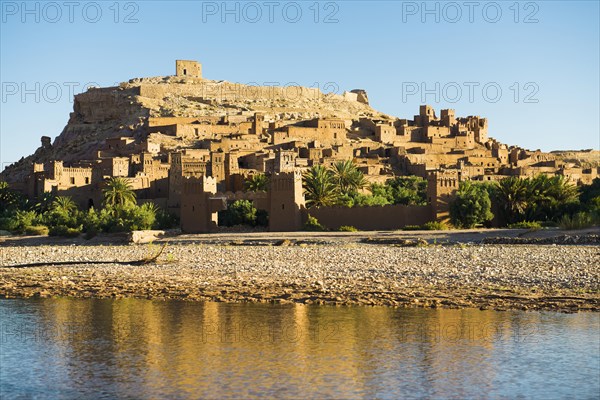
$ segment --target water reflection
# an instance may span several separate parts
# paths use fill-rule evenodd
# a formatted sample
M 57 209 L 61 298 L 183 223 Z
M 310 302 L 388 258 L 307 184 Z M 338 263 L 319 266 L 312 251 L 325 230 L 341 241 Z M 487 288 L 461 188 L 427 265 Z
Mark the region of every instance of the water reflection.
M 381 307 L 340 307 L 170 302 L 138 300 L 98 300 L 40 299 L 0 301 L 2 319 L 0 364 L 1 368 L 0 394 L 10 397 L 21 395 L 44 398 L 119 397 L 153 398 L 294 397 L 392 398 L 407 397 L 596 397 L 600 391 L 599 316 L 591 313 L 575 315 L 467 310 L 396 309 Z

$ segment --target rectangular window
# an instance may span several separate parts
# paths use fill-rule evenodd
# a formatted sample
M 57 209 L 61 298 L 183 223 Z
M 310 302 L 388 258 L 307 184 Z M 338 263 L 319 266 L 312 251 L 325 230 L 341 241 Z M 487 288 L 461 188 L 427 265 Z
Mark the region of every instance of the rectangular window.
M 73 177 L 70 178 L 70 183 L 73 184 L 75 184 L 75 178 Z

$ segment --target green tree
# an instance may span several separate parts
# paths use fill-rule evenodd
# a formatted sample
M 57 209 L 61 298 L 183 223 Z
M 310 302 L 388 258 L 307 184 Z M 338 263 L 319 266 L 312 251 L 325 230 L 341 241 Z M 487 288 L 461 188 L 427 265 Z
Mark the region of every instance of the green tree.
M 264 174 L 253 174 L 246 178 L 245 183 L 245 187 L 246 191 L 252 192 L 267 191 L 269 181 L 268 177 Z
M 584 207 L 594 202 L 598 198 L 600 197 L 600 178 L 595 178 L 590 185 L 585 185 L 581 187 L 580 192 L 579 198 L 580 202 Z
M 251 201 L 247 200 L 237 200 L 230 204 L 229 203 L 227 210 L 221 211 L 219 214 L 219 225 L 224 226 L 246 225 L 255 226 L 257 222 L 257 210 Z
M 528 182 L 525 180 L 514 176 L 500 180 L 494 192 L 495 196 L 494 197 L 497 202 L 499 210 L 502 214 L 503 219 L 509 224 L 519 222 L 523 220 L 526 211 L 529 203 L 529 195 Z
M 75 212 L 78 208 L 76 204 L 70 197 L 64 196 L 57 196 L 51 204 L 50 210 L 56 211 L 68 214 Z
M 336 184 L 333 174 L 322 165 L 315 165 L 303 174 L 303 181 L 304 191 L 306 198 L 306 202 L 309 207 L 331 206 L 337 203 L 340 193 L 339 187 Z
M 50 210 L 54 201 L 56 197 L 53 193 L 47 191 L 42 193 L 42 195 L 37 198 L 37 201 L 33 208 L 39 213 L 42 214 Z
M 136 204 L 136 196 L 130 185 L 125 179 L 118 177 L 111 177 L 106 183 L 106 187 L 103 191 L 105 205 L 112 208 L 121 207 L 133 204 Z
M 79 211 L 77 206 L 73 200 L 69 197 L 63 196 L 58 196 L 53 201 L 50 206 L 49 210 L 43 213 L 42 216 L 44 222 L 49 228 L 61 226 L 71 228 L 76 228 L 81 225 Z
M 488 192 L 483 185 L 475 183 L 471 181 L 461 181 L 455 200 L 450 205 L 450 215 L 451 221 L 456 227 L 470 228 L 490 220 L 494 217 L 491 211 L 491 201 Z
M 344 161 L 338 161 L 333 164 L 331 169 L 334 180 L 338 187 L 341 194 L 347 194 L 356 192 L 368 185 L 368 183 L 362 172 L 357 167 L 355 163 L 351 160 L 346 160 Z
M 387 188 L 386 190 L 388 198 L 392 204 L 417 205 L 427 205 L 427 181 L 421 177 L 413 176 L 402 176 L 389 179 L 386 183 Z
M 547 221 L 551 220 L 558 221 L 564 213 L 575 213 L 578 200 L 578 192 L 576 187 L 568 182 L 563 175 L 559 175 L 551 177 L 541 174 L 533 178 L 527 179 L 528 195 L 529 200 L 526 215 L 527 220 L 534 221 Z
M 7 182 L 0 181 L 0 216 L 24 208 L 26 201 L 23 195 L 10 188 Z

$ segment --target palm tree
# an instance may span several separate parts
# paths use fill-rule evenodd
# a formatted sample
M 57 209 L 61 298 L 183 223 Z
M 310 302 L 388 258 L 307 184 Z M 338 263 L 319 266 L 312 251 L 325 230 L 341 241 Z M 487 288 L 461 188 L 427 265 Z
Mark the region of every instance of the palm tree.
M 529 204 L 530 192 L 529 181 L 515 176 L 512 176 L 499 181 L 496 192 L 496 197 L 499 203 L 500 208 L 502 209 L 506 217 L 508 223 L 517 222 L 525 213 Z
M 111 177 L 106 183 L 106 187 L 103 191 L 105 205 L 111 207 L 120 207 L 132 204 L 136 204 L 136 196 L 130 185 L 125 179 L 118 177 Z
M 307 205 L 310 207 L 329 206 L 335 204 L 339 197 L 339 188 L 336 184 L 335 180 L 331 171 L 327 170 L 323 165 L 316 165 L 304 173 L 303 178 L 304 193 L 305 193 Z
M 542 220 L 559 220 L 562 216 L 562 212 L 567 210 L 571 206 L 578 201 L 578 191 L 576 187 L 568 182 L 565 177 L 560 175 L 554 176 L 539 175 L 530 180 L 532 196 L 532 206 L 528 214 L 531 219 Z
M 269 181 L 268 177 L 264 174 L 255 174 L 249 176 L 245 181 L 246 190 L 252 192 L 267 191 Z
M 69 197 L 65 196 L 57 196 L 53 201 L 50 208 L 55 211 L 57 211 L 66 214 L 70 214 L 76 210 L 77 210 L 77 206 L 73 200 Z
M 367 186 L 368 183 L 362 172 L 358 170 L 358 169 L 352 160 L 337 161 L 333 164 L 332 169 L 333 176 L 342 194 L 347 194 L 351 192 L 355 192 Z

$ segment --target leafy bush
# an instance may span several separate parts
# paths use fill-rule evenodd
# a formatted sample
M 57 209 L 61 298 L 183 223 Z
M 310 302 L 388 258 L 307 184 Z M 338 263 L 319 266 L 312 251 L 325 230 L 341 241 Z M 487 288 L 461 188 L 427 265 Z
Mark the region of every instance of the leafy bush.
M 58 226 L 54 226 L 50 227 L 49 231 L 49 235 L 52 236 L 56 236 L 67 237 L 71 238 L 74 237 L 78 237 L 81 233 L 81 228 L 73 228 L 65 226 L 60 225 Z
M 390 204 L 386 196 L 378 195 L 368 195 L 354 192 L 354 193 L 347 194 L 341 195 L 338 199 L 338 204 L 349 208 L 359 206 L 382 206 Z
M 428 221 L 420 227 L 424 230 L 446 230 L 448 229 L 448 225 L 443 222 L 437 221 Z
M 162 209 L 160 209 L 156 214 L 156 219 L 155 224 L 157 229 L 170 229 L 175 228 L 179 226 L 179 218 L 175 215 L 168 212 Z
M 552 221 L 542 221 L 541 220 L 540 225 L 545 228 L 548 227 L 557 227 L 559 226 L 558 222 Z
M 16 191 L 11 189 L 7 183 L 3 181 L 0 181 L 0 215 L 3 215 L 24 208 L 27 202 L 27 198 L 20 193 Z
M 390 204 L 389 200 L 385 196 L 375 195 L 366 195 L 360 194 L 356 196 L 354 206 L 382 206 Z
M 95 236 L 100 232 L 102 228 L 101 226 L 101 222 L 100 218 L 94 208 L 90 208 L 87 212 L 82 215 L 82 224 L 86 239 L 90 239 Z
M 219 225 L 224 226 L 246 225 L 255 226 L 257 221 L 257 210 L 251 201 L 247 200 L 236 200 L 228 206 L 227 210 L 221 211 L 219 214 Z
M 359 231 L 358 229 L 353 226 L 347 226 L 343 225 L 345 226 L 340 226 L 338 229 L 338 231 L 343 232 L 355 232 Z
M 407 225 L 402 228 L 402 229 L 406 231 L 415 231 L 420 230 L 423 228 L 419 225 Z
M 560 219 L 559 225 L 561 229 L 569 230 L 582 229 L 590 227 L 593 225 L 593 220 L 591 215 L 587 213 L 581 212 L 571 216 L 565 215 Z
M 508 225 L 508 228 L 515 229 L 523 229 L 538 230 L 542 228 L 542 224 L 540 222 L 536 221 L 524 221 L 520 222 L 511 224 Z
M 310 215 L 309 214 L 307 220 L 304 226 L 304 230 L 307 231 L 325 231 L 325 227 L 320 224 L 316 218 Z
M 13 214 L 13 216 L 0 218 L 0 230 L 10 231 L 12 232 L 17 231 L 18 227 L 18 223 L 16 219 Z
M 49 233 L 49 228 L 43 225 L 36 225 L 34 226 L 29 226 L 25 228 L 25 233 L 28 235 L 34 235 L 38 236 L 43 235 L 48 235 Z
M 421 177 L 413 176 L 400 176 L 387 181 L 383 189 L 388 200 L 392 204 L 417 205 L 427 205 L 427 181 Z M 382 188 L 379 187 L 371 188 L 374 189 L 373 195 L 382 194 Z
M 25 229 L 30 226 L 38 225 L 39 217 L 37 213 L 33 211 L 24 211 L 20 210 L 15 213 L 14 219 L 15 219 L 14 225 L 15 229 L 14 230 L 18 232 L 25 232 Z
M 153 229 L 154 225 L 156 221 L 156 214 L 159 208 L 153 203 L 145 203 L 141 206 L 137 206 L 128 208 L 129 212 L 126 216 L 128 217 L 128 226 L 129 230 L 148 230 Z
M 264 227 L 268 226 L 269 222 L 269 218 L 268 213 L 266 210 L 260 209 L 256 211 L 256 225 L 259 226 L 264 226 Z
M 475 226 L 491 220 L 494 216 L 491 212 L 491 201 L 488 192 L 484 186 L 470 181 L 465 181 L 460 183 L 459 189 L 457 192 L 456 198 L 450 205 L 450 216 L 452 224 L 458 227 L 471 228 Z

